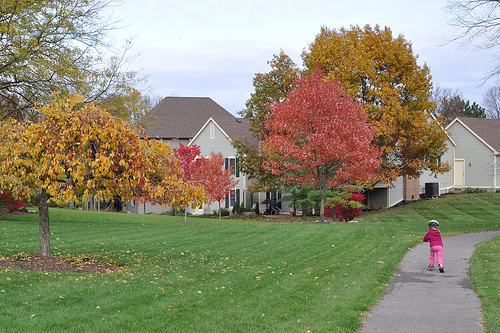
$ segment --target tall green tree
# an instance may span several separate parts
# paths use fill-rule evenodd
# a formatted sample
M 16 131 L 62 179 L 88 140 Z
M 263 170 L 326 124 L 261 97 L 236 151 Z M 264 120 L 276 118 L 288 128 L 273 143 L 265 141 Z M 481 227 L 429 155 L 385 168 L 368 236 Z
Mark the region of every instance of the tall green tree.
M 439 122 L 429 121 L 434 105 L 431 101 L 432 88 L 430 71 L 426 64 L 422 66 L 417 64 L 417 57 L 413 53 L 411 44 L 401 35 L 394 37 L 390 28 L 371 27 L 367 25 L 363 28 L 353 25 L 350 29 L 342 28 L 335 31 L 324 26 L 309 47 L 302 55 L 306 67 L 311 71 L 318 65 L 325 71 L 327 80 L 336 81 L 344 88 L 347 94 L 362 102 L 370 123 L 375 128 L 374 141 L 380 148 L 385 157 L 383 167 L 379 175 L 379 180 L 394 181 L 401 175 L 418 176 L 425 168 L 434 173 L 449 171 L 449 165 L 434 163 L 446 150 L 446 136 Z
M 457 117 L 462 116 L 465 109 L 466 101 L 462 98 L 462 94 L 458 90 L 454 90 L 437 86 L 433 90 L 433 94 L 431 99 L 435 104 L 436 106 L 433 113 L 436 117 L 440 117 L 446 124 L 450 123 L 453 119 Z
M 283 196 L 281 201 L 288 201 L 293 206 L 295 213 L 297 209 L 302 211 L 303 222 L 307 222 L 307 213 L 309 209 L 313 207 L 315 203 L 309 196 L 310 192 L 314 191 L 314 187 L 301 186 L 294 185 L 290 186 L 286 186 L 284 189 Z
M 485 108 L 482 107 L 475 102 L 474 101 L 471 105 L 469 100 L 468 100 L 465 105 L 464 111 L 463 114 L 464 117 L 481 118 L 486 118 Z
M 281 50 L 278 55 L 274 55 L 272 60 L 268 62 L 272 70 L 267 73 L 257 73 L 253 80 L 254 91 L 246 103 L 246 108 L 240 112 L 242 116 L 250 121 L 250 129 L 254 138 L 261 141 L 267 133 L 265 125 L 265 118 L 270 112 L 269 106 L 276 102 L 281 102 L 287 97 L 289 92 L 296 87 L 294 80 L 300 75 L 300 70 L 290 57 Z M 248 186 L 251 192 L 264 191 L 272 191 L 282 186 L 281 180 L 263 167 L 264 156 L 259 146 L 250 147 L 248 141 L 236 140 L 232 143 L 237 148 L 240 163 L 239 164 L 240 170 L 257 181 Z
M 162 97 L 153 97 L 145 95 L 135 88 L 128 85 L 120 86 L 119 87 L 102 98 L 100 100 L 97 104 L 101 107 L 105 108 L 107 112 L 119 118 L 131 121 L 140 126 L 144 127 L 145 125 L 144 120 L 154 107 L 161 101 Z
M 471 104 L 470 100 L 465 101 L 457 90 L 452 90 L 448 88 L 444 88 L 437 86 L 433 92 L 432 101 L 437 105 L 433 112 L 436 117 L 439 117 L 447 124 L 457 117 L 465 117 L 484 118 L 486 117 L 485 108 L 482 107 L 475 102 Z
M 136 73 L 125 71 L 123 65 L 127 62 L 126 51 L 131 47 L 128 41 L 123 47 L 116 47 L 108 33 L 119 26 L 102 13 L 115 2 L 108 0 L 3 0 L 0 6 L 0 100 L 0 118 L 17 114 L 17 118 L 28 116 L 35 104 L 48 104 L 51 100 L 51 94 L 55 92 L 65 95 L 84 93 L 86 97 L 86 102 L 99 100 L 115 90 L 120 85 L 134 85 L 138 79 Z M 101 55 L 109 51 L 115 56 L 107 59 Z M 3 103 L 10 107 L 2 108 Z

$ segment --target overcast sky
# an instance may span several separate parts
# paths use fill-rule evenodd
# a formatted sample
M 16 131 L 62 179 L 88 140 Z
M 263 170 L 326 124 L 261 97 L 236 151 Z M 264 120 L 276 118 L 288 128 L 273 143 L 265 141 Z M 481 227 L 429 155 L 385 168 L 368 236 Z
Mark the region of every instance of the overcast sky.
M 401 34 L 411 43 L 420 65 L 426 63 L 430 67 L 434 85 L 458 90 L 464 99 L 481 104 L 484 91 L 496 82 L 492 81 L 480 86 L 494 59 L 491 51 L 465 49 L 456 43 L 447 43 L 453 36 L 453 28 L 446 22 L 451 18 L 446 10 L 447 0 L 348 0 L 140 0 L 125 0 L 122 5 L 113 8 L 112 19 L 121 21 L 124 28 L 113 32 L 118 43 L 129 37 L 133 37 L 133 47 L 129 54 L 139 54 L 129 65 L 148 77 L 149 95 L 190 97 L 197 96 L 209 97 L 233 114 L 244 108 L 247 99 L 253 91 L 252 80 L 256 73 L 264 73 L 270 70 L 267 62 L 282 49 L 302 68 L 301 52 L 312 42 L 322 26 L 334 29 L 356 25 L 363 26 L 367 24 L 391 27 L 394 36 Z

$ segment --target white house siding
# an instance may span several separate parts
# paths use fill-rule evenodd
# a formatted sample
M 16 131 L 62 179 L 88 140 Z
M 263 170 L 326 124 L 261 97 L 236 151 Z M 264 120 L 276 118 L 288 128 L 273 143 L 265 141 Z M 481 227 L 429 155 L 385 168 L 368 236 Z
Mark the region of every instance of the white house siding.
M 461 159 L 465 160 L 465 187 L 484 188 L 490 188 L 494 186 L 494 175 L 495 167 L 493 151 L 460 123 L 456 122 L 451 128 L 451 136 L 457 143 L 455 159 Z
M 441 158 L 441 162 L 445 163 L 449 163 L 451 167 L 450 171 L 444 174 L 432 175 L 430 171 L 426 170 L 421 174 L 420 179 L 420 194 L 425 194 L 425 183 L 439 183 L 440 194 L 444 194 L 449 192 L 454 186 L 454 171 L 455 151 L 455 147 L 453 143 L 448 139 L 446 143 L 448 148 Z

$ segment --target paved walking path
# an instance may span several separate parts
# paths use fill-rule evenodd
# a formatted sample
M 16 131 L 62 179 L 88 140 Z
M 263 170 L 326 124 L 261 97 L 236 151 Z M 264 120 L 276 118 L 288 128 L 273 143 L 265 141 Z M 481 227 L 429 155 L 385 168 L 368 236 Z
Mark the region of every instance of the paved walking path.
M 427 267 L 428 263 L 429 249 L 428 243 L 419 244 L 406 255 L 396 271 L 393 280 L 377 306 L 372 309 L 360 333 L 389 332 L 422 333 L 433 332 L 482 333 L 481 316 L 481 303 L 472 287 L 468 272 L 468 262 L 472 254 L 476 243 L 482 242 L 500 236 L 500 231 L 489 231 L 491 232 L 473 233 L 443 238 L 444 247 L 443 254 L 445 273 L 441 273 L 437 270 L 429 271 Z

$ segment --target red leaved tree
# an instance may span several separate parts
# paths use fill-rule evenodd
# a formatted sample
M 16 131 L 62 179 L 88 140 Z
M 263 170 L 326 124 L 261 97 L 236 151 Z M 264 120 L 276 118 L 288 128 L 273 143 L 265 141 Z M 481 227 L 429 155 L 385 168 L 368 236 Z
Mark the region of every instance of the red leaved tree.
M 285 183 L 317 187 L 321 191 L 320 223 L 324 223 L 325 190 L 347 183 L 356 184 L 366 183 L 375 177 L 375 171 L 381 163 L 380 151 L 372 142 L 375 130 L 369 124 L 361 106 L 345 93 L 338 83 L 324 81 L 322 71 L 317 70 L 309 76 L 298 79 L 297 86 L 283 102 L 269 105 L 271 113 L 266 117 L 266 128 L 269 133 L 265 136 L 264 149 L 269 158 L 263 166 L 281 177 Z
M 179 148 L 173 148 L 174 154 L 178 160 L 180 166 L 183 171 L 183 178 L 184 182 L 196 187 L 199 186 L 195 178 L 195 174 L 199 171 L 199 168 L 201 163 L 200 154 L 200 146 L 196 145 L 192 145 L 191 147 L 179 143 Z M 188 196 L 184 196 L 182 202 L 179 202 L 179 204 L 185 211 L 185 223 L 187 220 L 187 206 L 192 203 L 192 199 Z
M 203 157 L 201 163 L 199 171 L 196 174 L 196 179 L 201 183 L 208 198 L 209 202 L 219 201 L 219 220 L 221 217 L 221 200 L 223 200 L 238 183 L 238 180 L 232 176 L 230 168 L 224 170 L 224 156 L 220 153 L 215 153 L 212 151 L 209 157 Z

